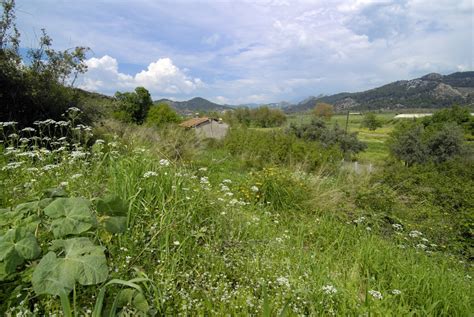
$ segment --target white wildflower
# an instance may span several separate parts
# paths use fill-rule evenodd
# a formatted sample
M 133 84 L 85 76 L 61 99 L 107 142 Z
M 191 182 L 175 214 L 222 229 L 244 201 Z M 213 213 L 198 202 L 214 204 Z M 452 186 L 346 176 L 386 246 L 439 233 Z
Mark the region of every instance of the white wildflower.
M 79 178 L 83 176 L 84 175 L 79 173 L 77 174 L 73 174 L 71 177 L 71 179 L 75 179 Z
M 221 182 L 224 183 L 229 183 L 229 184 L 233 182 L 229 179 L 225 179 Z
M 392 294 L 395 295 L 399 295 L 403 292 L 399 291 L 401 290 L 396 289 L 392 290 Z
M 383 298 L 382 294 L 378 291 L 374 290 L 369 290 L 368 292 L 371 296 L 372 294 L 372 297 L 379 300 L 383 299 Z
M 207 171 L 207 168 L 206 167 L 202 167 L 197 170 L 201 171 Z
M 392 226 L 395 230 L 399 231 L 403 230 L 403 226 L 400 224 L 392 224 Z
M 252 190 L 250 191 L 257 192 L 259 191 L 259 188 L 258 187 L 254 185 L 254 187 L 253 185 L 250 189 Z
M 16 168 L 22 167 L 20 166 L 24 163 L 22 162 L 10 162 L 12 163 L 8 163 L 6 166 L 2 167 L 2 171 L 11 170 L 18 169 Z
M 95 144 L 100 144 L 101 145 L 105 143 L 105 141 L 101 139 L 97 139 L 95 142 Z
M 30 127 L 27 127 L 21 130 L 23 132 L 35 132 L 36 130 L 35 129 Z
M 422 243 L 418 244 L 417 243 L 416 247 L 424 250 L 425 249 L 428 247 L 424 244 L 420 244 Z
M 409 235 L 410 237 L 415 238 L 423 235 L 422 234 L 420 231 L 414 230 L 410 232 Z
M 66 187 L 70 184 L 69 183 L 64 181 L 65 182 L 61 182 L 59 186 L 62 187 Z
M 354 220 L 354 223 L 359 224 L 363 223 L 364 222 L 366 218 L 363 216 L 359 217 L 358 219 Z
M 169 166 L 170 164 L 169 160 L 165 159 L 161 159 L 159 162 L 160 165 L 163 166 Z
M 323 285 L 322 290 L 325 294 L 332 295 L 337 293 L 337 290 L 333 285 L 329 284 L 324 286 Z
M 180 244 L 180 242 L 179 241 L 175 241 L 172 243 L 176 246 L 179 246 Z
M 145 172 L 143 176 L 144 178 L 148 178 L 158 176 L 158 173 L 157 173 L 153 171 L 148 171 L 146 172 Z
M 226 192 L 224 191 L 229 191 L 230 190 L 228 186 L 221 184 L 221 189 L 219 190 Z
M 278 277 L 276 280 L 276 281 L 280 286 L 284 286 L 289 288 L 290 286 L 288 278 L 284 277 Z
M 209 182 L 208 177 L 201 177 L 200 179 L 200 183 L 203 184 L 209 184 Z

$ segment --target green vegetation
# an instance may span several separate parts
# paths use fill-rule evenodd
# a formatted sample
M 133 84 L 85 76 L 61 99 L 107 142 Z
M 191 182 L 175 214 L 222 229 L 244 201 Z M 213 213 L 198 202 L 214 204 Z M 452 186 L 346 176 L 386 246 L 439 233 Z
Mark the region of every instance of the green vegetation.
M 474 218 L 474 173 L 472 151 L 472 118 L 461 108 L 446 109 L 426 119 L 396 123 L 392 121 L 393 114 L 379 115 L 384 125 L 374 132 L 360 127 L 363 116 L 333 116 L 328 122 L 313 119 L 311 115 L 290 118 L 288 128 L 267 128 L 281 125 L 286 119 L 282 113 L 266 108 L 236 112 L 234 125 L 223 140 L 199 140 L 193 132 L 166 123 L 176 119 L 168 107 L 151 105 L 146 88 L 137 88 L 133 93 L 117 93 L 117 108 L 108 108 L 110 100 L 102 100 L 109 111 L 95 117 L 88 108 L 67 108 L 58 121 L 41 117 L 52 110 L 46 108 L 18 124 L 2 114 L 0 128 L 0 314 L 21 316 L 63 315 L 67 316 L 226 315 L 289 315 L 468 316 L 474 311 L 472 273 Z M 61 110 L 64 99 L 47 106 Z M 21 107 L 16 114 L 11 107 L 12 118 L 23 118 Z M 55 80 L 50 93 L 54 97 L 56 87 L 65 87 Z M 97 118 L 91 126 L 85 124 L 86 118 Z M 13 8 L 13 2 L 2 2 L 4 8 Z M 4 10 L 7 20 L 13 18 L 11 11 Z M 14 56 L 2 47 L 2 54 Z
M 362 127 L 366 127 L 367 128 L 371 131 L 375 131 L 378 128 L 382 127 L 382 122 L 378 120 L 375 114 L 370 112 L 365 114 L 361 124 Z
M 327 120 L 331 119 L 334 113 L 334 108 L 332 105 L 325 103 L 317 103 L 313 110 L 313 114 L 318 118 L 321 118 Z
M 176 123 L 180 122 L 180 118 L 172 108 L 167 104 L 163 102 L 156 105 L 154 105 L 150 108 L 146 117 L 146 124 L 157 127 L 161 127 L 167 124 L 172 123 Z
M 278 127 L 284 124 L 286 120 L 285 114 L 280 110 L 276 109 L 272 109 L 266 106 L 263 106 L 258 108 L 253 109 L 245 108 L 239 108 L 225 114 L 224 119 L 232 124 L 239 124 L 248 127 L 258 127 L 263 128 Z

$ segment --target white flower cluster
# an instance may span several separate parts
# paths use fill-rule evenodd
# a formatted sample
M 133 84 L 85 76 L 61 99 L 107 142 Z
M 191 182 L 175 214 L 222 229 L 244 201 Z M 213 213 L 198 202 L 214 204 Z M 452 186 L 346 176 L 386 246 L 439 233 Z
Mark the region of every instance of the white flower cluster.
M 148 178 L 158 176 L 158 173 L 157 173 L 153 171 L 148 171 L 144 173 L 143 178 Z
M 337 290 L 333 285 L 329 284 L 324 286 L 323 285 L 322 290 L 325 294 L 332 295 L 337 293 Z
M 277 284 L 281 285 L 279 286 L 284 286 L 289 288 L 290 286 L 290 284 L 288 278 L 284 277 L 278 277 L 276 280 Z
M 166 159 L 161 159 L 159 162 L 160 165 L 163 166 L 168 166 L 170 165 L 170 161 Z
M 392 224 L 392 226 L 395 230 L 400 231 L 404 230 L 403 229 L 403 226 L 400 224 Z
M 422 233 L 419 231 L 414 230 L 410 232 L 409 235 L 409 236 L 413 238 L 418 238 L 416 237 L 422 236 Z
M 378 291 L 374 290 L 369 290 L 368 293 L 373 296 L 372 297 L 376 299 L 381 300 L 383 299 L 383 295 Z

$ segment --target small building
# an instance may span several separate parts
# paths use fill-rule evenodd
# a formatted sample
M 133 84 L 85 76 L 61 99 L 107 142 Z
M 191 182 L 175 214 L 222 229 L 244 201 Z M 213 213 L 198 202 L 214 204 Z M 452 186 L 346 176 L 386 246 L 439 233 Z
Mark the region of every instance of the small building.
M 220 120 L 215 119 L 207 117 L 201 117 L 199 118 L 193 118 L 185 121 L 180 124 L 180 126 L 189 129 L 194 129 L 197 135 L 204 138 L 210 138 L 221 139 L 225 137 L 229 128 L 229 125 Z
M 411 114 L 399 114 L 394 117 L 394 119 L 407 119 L 420 118 L 428 116 L 432 116 L 432 114 L 430 113 L 415 113 Z

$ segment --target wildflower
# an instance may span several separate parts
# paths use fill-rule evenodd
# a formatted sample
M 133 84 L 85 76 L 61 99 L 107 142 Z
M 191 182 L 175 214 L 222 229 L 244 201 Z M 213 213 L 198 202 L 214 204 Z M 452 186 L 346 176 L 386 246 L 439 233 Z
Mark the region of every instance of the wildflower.
M 21 130 L 23 132 L 35 132 L 36 130 L 35 129 L 30 127 L 27 127 Z
M 392 224 L 392 226 L 395 230 L 399 231 L 403 230 L 403 226 L 400 224 Z
M 13 139 L 14 138 L 18 138 L 19 137 L 18 134 L 14 133 L 10 134 L 8 137 Z
M 278 277 L 276 280 L 276 281 L 280 286 L 284 286 L 289 288 L 290 286 L 288 278 L 284 277 Z
M 78 108 L 76 107 L 71 107 L 67 109 L 66 112 L 74 112 L 78 113 L 82 111 Z
M 159 162 L 160 165 L 163 166 L 169 166 L 170 164 L 169 160 L 165 159 L 161 159 Z
M 422 238 L 421 241 L 425 242 L 429 242 L 430 241 L 426 238 Z
M 27 168 L 26 171 L 31 172 L 35 172 L 39 171 L 39 169 L 35 167 L 30 167 L 32 168 Z
M 47 171 L 54 169 L 60 166 L 56 164 L 47 164 L 49 165 L 45 165 L 42 169 L 42 170 Z
M 72 151 L 70 155 L 72 158 L 73 159 L 81 159 L 86 157 L 87 153 L 80 151 Z
M 259 191 L 258 187 L 254 185 L 254 187 L 253 185 L 250 189 L 254 192 L 258 192 Z
M 410 232 L 409 235 L 410 237 L 415 238 L 421 236 L 422 234 L 421 232 L 414 230 Z
M 417 244 L 416 247 L 424 250 L 425 248 L 426 250 L 427 246 L 423 244 L 419 243 L 421 244 Z
M 225 179 L 221 182 L 224 183 L 231 183 L 233 182 L 229 179 Z
M 206 167 L 203 167 L 199 168 L 199 171 L 207 171 L 207 168 Z
M 392 294 L 395 295 L 399 295 L 403 292 L 399 291 L 401 290 L 396 289 L 392 290 Z
M 101 145 L 105 143 L 105 141 L 101 139 L 97 139 L 95 142 L 96 144 L 100 144 Z
M 208 177 L 201 177 L 200 179 L 200 183 L 203 184 L 209 184 L 209 182 Z
M 229 191 L 230 190 L 228 186 L 224 185 L 221 184 L 221 191 Z
M 332 295 L 337 293 L 337 290 L 333 285 L 329 284 L 324 286 L 323 285 L 322 290 L 325 294 Z
M 371 231 L 372 229 L 372 228 L 368 226 L 369 227 L 366 227 L 367 232 L 368 231 Z
M 144 178 L 148 178 L 158 176 L 158 173 L 157 173 L 153 171 L 148 171 L 146 172 L 145 172 L 143 176 Z
M 13 170 L 18 168 L 24 163 L 22 162 L 10 162 L 12 163 L 8 163 L 6 166 L 2 167 L 2 171 L 11 170 Z
M 180 244 L 180 242 L 179 241 L 175 241 L 172 243 L 176 246 L 179 246 Z
M 383 298 L 382 294 L 378 291 L 374 290 L 369 290 L 368 292 L 371 296 L 372 294 L 372 297 L 379 300 L 383 299 Z
M 11 121 L 7 122 L 2 122 L 2 124 L 1 124 L 3 127 L 14 126 L 18 123 L 17 122 Z
M 75 179 L 79 178 L 83 176 L 83 174 L 77 173 L 79 174 L 75 174 L 71 176 L 71 179 Z
M 363 223 L 364 222 L 366 218 L 363 216 L 359 217 L 358 219 L 354 220 L 354 223 L 359 224 Z
M 70 184 L 67 182 L 61 182 L 59 186 L 62 187 L 66 187 Z

